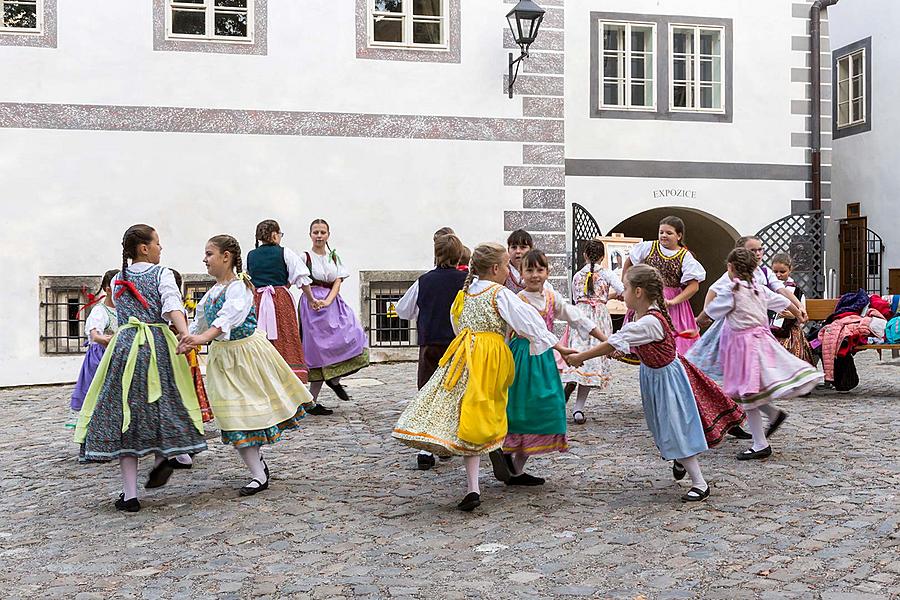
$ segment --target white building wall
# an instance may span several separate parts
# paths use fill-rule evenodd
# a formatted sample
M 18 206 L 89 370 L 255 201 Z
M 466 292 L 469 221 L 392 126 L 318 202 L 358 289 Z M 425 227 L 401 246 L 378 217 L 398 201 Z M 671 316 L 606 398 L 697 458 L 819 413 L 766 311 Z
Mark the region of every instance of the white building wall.
M 895 33 L 900 20 L 900 4 L 891 0 L 844 0 L 829 9 L 832 47 L 837 49 L 871 36 L 872 40 L 871 65 L 871 82 L 872 98 L 870 131 L 840 138 L 834 141 L 834 218 L 845 218 L 847 204 L 859 202 L 862 215 L 868 217 L 868 227 L 883 237 L 885 246 L 883 269 L 885 293 L 888 286 L 888 268 L 900 269 L 900 236 L 897 232 L 900 221 L 900 204 L 897 200 L 900 178 L 897 166 L 900 161 L 900 118 L 897 113 L 897 99 L 900 95 L 900 76 L 897 71 L 900 60 L 900 41 Z M 830 266 L 836 270 L 839 266 L 837 228 L 833 227 L 830 238 Z

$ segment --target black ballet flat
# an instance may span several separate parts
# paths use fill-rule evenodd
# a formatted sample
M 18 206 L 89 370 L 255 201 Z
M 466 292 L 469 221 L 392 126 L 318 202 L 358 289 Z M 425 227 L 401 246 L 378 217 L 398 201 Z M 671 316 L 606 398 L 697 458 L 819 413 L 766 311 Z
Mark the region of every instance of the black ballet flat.
M 545 479 L 540 477 L 533 476 L 526 473 L 512 476 L 505 484 L 509 486 L 539 486 L 545 484 Z
M 784 410 L 779 410 L 779 412 L 775 419 L 770 422 L 766 432 L 766 437 L 769 438 L 779 429 L 786 419 L 788 415 Z
M 681 497 L 681 501 L 685 503 L 692 502 L 700 502 L 709 497 L 711 488 L 708 484 L 706 490 L 701 490 L 697 487 L 693 487 L 685 494 Z
M 150 471 L 147 482 L 145 484 L 145 488 L 148 489 L 158 488 L 166 485 L 174 470 L 168 459 L 157 465 Z
M 737 460 L 745 461 L 747 460 L 764 459 L 770 457 L 772 453 L 771 445 L 765 448 L 757 451 L 752 450 L 752 448 L 740 453 L 736 456 Z
M 338 382 L 334 382 L 331 380 L 325 380 L 325 384 L 335 393 L 338 398 L 344 401 L 350 401 L 351 399 L 345 388 Z
M 417 454 L 417 468 L 420 470 L 428 470 L 435 466 L 435 457 L 430 454 Z
M 257 487 L 245 486 L 239 489 L 239 495 L 243 497 L 254 495 L 269 488 L 269 481 L 268 476 L 265 482 L 261 482 L 255 478 L 250 481 L 255 482 L 259 484 Z
M 681 463 L 674 459 L 672 467 L 672 473 L 675 480 L 678 481 L 682 480 L 686 475 L 687 472 L 685 468 Z
M 183 463 L 179 462 L 176 458 L 171 458 L 167 461 L 169 465 L 173 470 L 180 470 L 178 469 L 187 470 L 193 468 L 193 463 Z
M 127 500 L 124 499 L 124 493 L 120 493 L 119 497 L 114 504 L 116 510 L 134 513 L 139 511 L 141 507 L 137 497 Z
M 472 511 L 481 504 L 480 494 L 475 492 L 470 492 L 458 503 L 457 508 L 462 511 L 466 512 L 470 512 Z
M 492 465 L 494 474 L 496 479 L 505 483 L 509 481 L 512 475 L 509 466 L 509 464 L 501 449 L 497 449 L 490 452 L 489 455 Z
M 318 416 L 325 416 L 332 415 L 334 411 L 320 404 L 317 404 L 312 407 L 304 410 L 308 414 Z
M 752 439 L 752 435 L 743 429 L 739 426 L 735 426 L 728 430 L 727 434 L 732 436 L 738 439 Z

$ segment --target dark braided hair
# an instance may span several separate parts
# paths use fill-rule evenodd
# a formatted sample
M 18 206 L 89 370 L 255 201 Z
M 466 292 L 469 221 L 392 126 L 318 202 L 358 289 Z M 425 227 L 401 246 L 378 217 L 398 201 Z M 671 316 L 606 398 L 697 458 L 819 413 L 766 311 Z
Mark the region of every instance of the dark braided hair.
M 241 247 L 236 238 L 226 234 L 214 236 L 207 243 L 214 245 L 223 255 L 226 251 L 231 254 L 232 260 L 231 268 L 238 274 L 242 274 L 243 270 Z M 253 286 L 251 282 L 245 279 L 244 282 L 247 287 L 252 290 Z
M 330 226 L 327 221 L 321 218 L 317 218 L 312 221 L 310 225 L 310 234 L 314 226 L 318 224 L 324 224 L 330 235 Z M 326 241 L 326 246 L 331 253 L 331 249 L 332 250 L 328 241 Z
M 280 233 L 281 229 L 277 221 L 269 219 L 260 222 L 256 227 L 255 240 L 256 238 L 255 246 L 257 248 L 261 245 L 269 245 L 273 244 L 272 239 L 273 234 Z
M 137 249 L 139 245 L 152 243 L 155 229 L 146 224 L 137 224 L 128 228 L 123 236 L 122 245 L 123 250 L 122 255 L 122 263 L 121 276 L 122 280 L 127 280 L 127 268 L 129 259 L 133 260 L 136 259 Z
M 590 268 L 587 279 L 587 290 L 589 295 L 593 295 L 595 291 L 593 272 L 596 264 L 602 259 L 605 254 L 604 244 L 600 240 L 592 239 L 587 242 L 584 249 L 584 252 L 590 264 Z
M 725 262 L 731 266 L 738 278 L 752 285 L 754 280 L 753 274 L 758 265 L 756 257 L 752 252 L 742 247 L 733 249 L 729 254 Z M 735 284 L 734 290 L 738 290 L 739 284 Z M 758 290 L 753 290 L 758 294 Z
M 100 286 L 97 295 L 101 294 L 107 288 L 112 286 L 113 281 L 114 277 L 118 274 L 118 269 L 113 269 L 105 272 L 102 278 Z
M 654 267 L 644 264 L 633 265 L 627 272 L 625 276 L 627 281 L 632 288 L 642 288 L 651 302 L 655 303 L 659 310 L 663 315 L 671 328 L 675 331 L 674 327 L 665 303 L 665 299 L 663 291 L 664 285 L 662 278 L 658 270 Z

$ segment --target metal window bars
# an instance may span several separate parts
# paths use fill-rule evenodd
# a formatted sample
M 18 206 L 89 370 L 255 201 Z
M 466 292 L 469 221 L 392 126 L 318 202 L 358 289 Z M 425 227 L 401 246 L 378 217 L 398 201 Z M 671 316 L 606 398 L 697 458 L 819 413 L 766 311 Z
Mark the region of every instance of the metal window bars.
M 80 354 L 85 352 L 85 336 L 84 329 L 87 311 L 79 311 L 87 300 L 81 287 L 68 286 L 70 287 L 47 287 L 44 291 L 44 299 L 41 303 L 43 333 L 40 337 L 41 349 L 44 354 L 53 355 L 63 355 Z
M 414 282 L 406 281 L 404 282 L 370 282 L 369 287 L 369 293 L 366 299 L 369 310 L 369 347 L 416 347 L 418 344 L 416 326 L 415 322 L 400 318 L 396 312 L 396 304 Z

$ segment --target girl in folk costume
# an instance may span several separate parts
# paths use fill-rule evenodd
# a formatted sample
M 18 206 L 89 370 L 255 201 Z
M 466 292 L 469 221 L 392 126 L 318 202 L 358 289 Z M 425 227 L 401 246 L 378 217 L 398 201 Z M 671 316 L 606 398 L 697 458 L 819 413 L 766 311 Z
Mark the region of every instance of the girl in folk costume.
M 738 455 L 739 460 L 761 459 L 770 456 L 772 451 L 762 424 L 761 410 L 770 417 L 769 436 L 784 422 L 785 413 L 769 404 L 773 399 L 797 396 L 810 392 L 824 377 L 809 364 L 792 355 L 779 344 L 769 329 L 767 309 L 780 312 L 786 309 L 796 318 L 802 318 L 801 311 L 786 298 L 755 282 L 753 274 L 758 262 L 749 250 L 740 248 L 732 250 L 727 259 L 728 273 L 734 283 L 726 289 L 717 289 L 717 296 L 705 309 L 712 319 L 727 319 L 720 344 L 720 351 L 724 375 L 724 391 L 744 407 L 750 425 L 753 443 L 751 448 Z
M 539 355 L 531 356 L 529 340 L 513 333 L 509 343 L 515 366 L 515 378 L 509 390 L 509 398 L 507 406 L 508 432 L 503 444 L 503 450 L 511 476 L 505 484 L 531 486 L 542 485 L 546 480 L 524 473 L 524 465 L 530 456 L 552 452 L 565 452 L 569 449 L 566 434 L 566 402 L 554 350 L 549 349 Z M 552 331 L 556 319 L 564 320 L 580 337 L 606 341 L 606 336 L 594 322 L 556 292 L 543 287 L 549 275 L 549 264 L 546 256 L 538 250 L 532 250 L 522 258 L 522 272 L 525 289 L 518 294 L 519 298 L 536 310 L 543 320 L 548 331 Z
M 285 430 L 297 428 L 304 413 L 303 404 L 311 401 L 311 396 L 300 380 L 262 332 L 258 331 L 253 286 L 241 271 L 241 249 L 236 239 L 227 235 L 217 235 L 206 244 L 204 261 L 208 272 L 217 282 L 204 296 L 198 304 L 189 334 L 182 336 L 179 348 L 181 354 L 201 345 L 210 344 L 207 372 L 209 398 L 220 429 L 223 443 L 234 445 L 251 474 L 252 480 L 238 491 L 241 496 L 250 496 L 269 488 L 269 471 L 261 452 L 262 445 L 278 442 Z
M 417 380 L 417 389 L 424 387 L 438 367 L 438 363 L 455 337 L 451 322 L 450 310 L 455 298 L 465 283 L 466 273 L 457 269 L 463 247 L 458 237 L 452 234 L 437 236 L 434 241 L 434 268 L 417 279 L 395 306 L 399 318 L 416 321 L 419 349 Z M 436 458 L 429 452 L 421 449 L 416 459 L 419 470 L 427 470 L 434 466 Z
M 101 282 L 100 289 L 96 295 L 89 295 L 89 301 L 80 311 L 92 307 L 85 322 L 85 329 L 88 348 L 74 389 L 70 399 L 70 405 L 71 413 L 66 428 L 74 428 L 78 419 L 78 415 L 104 353 L 117 328 L 117 319 L 111 286 L 113 279 L 119 272 L 116 268 L 105 273 Z
M 613 333 L 613 326 L 606 304 L 609 299 L 619 296 L 624 292 L 624 287 L 618 276 L 612 271 L 599 266 L 605 252 L 603 243 L 598 240 L 591 240 L 586 244 L 584 253 L 585 265 L 573 278 L 572 287 L 576 309 L 595 324 L 606 337 Z M 589 393 L 593 389 L 605 389 L 609 384 L 610 358 L 603 356 L 586 361 L 580 368 L 566 367 L 562 372 L 562 381 L 567 384 L 577 385 L 576 400 L 573 412 L 573 419 L 576 424 L 584 424 L 586 420 L 583 410 Z M 579 352 L 584 352 L 593 346 L 590 337 L 570 328 L 567 335 L 568 345 Z
M 195 348 L 185 354 L 186 358 L 191 370 L 191 374 L 201 411 L 202 419 L 204 423 L 210 422 L 214 417 L 208 399 L 199 362 L 199 350 Z M 189 455 L 182 455 L 177 457 L 178 466 L 172 460 L 170 462 L 174 468 L 190 468 L 192 461 Z M 176 270 L 172 269 L 173 275 L 179 290 L 183 290 L 183 279 L 180 273 Z M 197 306 L 195 301 L 185 297 L 184 304 L 185 309 L 189 311 L 195 311 Z
M 341 400 L 350 400 L 349 396 L 340 382 L 341 377 L 352 374 L 369 365 L 369 356 L 366 336 L 355 313 L 344 301 L 340 295 L 342 282 L 350 273 L 337 254 L 329 245 L 330 229 L 325 219 L 316 219 L 310 225 L 310 236 L 313 244 L 311 251 L 305 253 L 306 262 L 312 278 L 311 296 L 304 295 L 300 304 L 303 342 L 309 369 L 310 390 L 315 401 L 323 384 L 327 384 Z
M 679 217 L 669 216 L 659 221 L 658 240 L 650 242 L 642 242 L 633 247 L 623 266 L 623 278 L 631 266 L 637 264 L 647 264 L 656 268 L 662 276 L 665 286 L 664 292 L 665 296 L 664 303 L 670 315 L 676 334 L 695 332 L 698 328 L 689 301 L 699 290 L 699 285 L 706 277 L 705 270 L 684 245 L 685 225 Z M 684 354 L 696 341 L 696 334 L 692 336 L 676 335 L 676 346 L 679 353 Z
M 666 308 L 663 281 L 658 271 L 647 265 L 638 265 L 629 269 L 625 277 L 624 299 L 627 307 L 635 313 L 633 321 L 626 324 L 606 342 L 586 352 L 575 354 L 567 358 L 568 363 L 577 366 L 592 357 L 632 351 L 640 358 L 640 388 L 645 419 L 660 452 L 666 460 L 673 460 L 673 474 L 677 480 L 683 478 L 686 472 L 691 476 L 692 488 L 680 498 L 684 502 L 704 501 L 709 495 L 710 491 L 699 466 L 698 455 L 708 448 L 689 373 L 676 351 L 675 333 Z
M 521 276 L 522 262 L 523 256 L 533 249 L 534 245 L 532 236 L 526 231 L 522 229 L 514 230 L 508 237 L 507 242 L 507 250 L 510 257 L 509 274 L 504 284 L 509 290 L 516 294 L 526 288 Z
M 501 244 L 486 243 L 475 248 L 464 288 L 458 295 L 451 310 L 457 335 L 439 363 L 439 368 L 403 412 L 394 428 L 392 435 L 408 446 L 430 451 L 440 456 L 464 455 L 467 480 L 467 494 L 458 505 L 459 510 L 470 511 L 481 504 L 478 472 L 481 455 L 490 453 L 495 472 L 502 480 L 508 480 L 510 475 L 500 449 L 507 433 L 507 392 L 514 379 L 514 361 L 504 338 L 509 329 L 530 340 L 532 354 L 539 355 L 554 346 L 563 353 L 571 352 L 562 347 L 535 310 L 520 300 L 503 285 L 509 274 L 509 255 Z
M 110 341 L 84 402 L 75 433 L 75 441 L 81 444 L 80 458 L 82 462 L 119 460 L 124 490 L 115 504 L 116 509 L 136 513 L 140 508 L 137 493 L 138 458 L 152 453 L 157 457 L 147 483 L 154 487 L 164 484 L 173 472 L 167 459 L 183 453 L 193 454 L 206 449 L 200 409 L 187 362 L 176 355 L 177 340 L 169 328 L 170 322 L 181 335 L 188 333 L 181 294 L 169 269 L 159 266 L 161 248 L 156 230 L 146 225 L 134 225 L 123 236 L 123 266 L 112 286 L 119 329 Z
M 804 334 L 802 324 L 783 312 L 773 316 L 771 323 L 772 332 L 782 345 L 795 356 L 813 365 L 815 364 L 811 348 Z M 789 254 L 777 254 L 772 259 L 772 270 L 776 276 L 798 300 L 801 306 L 805 306 L 805 298 L 803 292 L 791 277 L 793 261 Z
M 291 250 L 280 245 L 284 235 L 277 221 L 265 219 L 256 226 L 256 247 L 247 254 L 247 270 L 255 287 L 254 302 L 259 321 L 258 325 L 301 381 L 308 384 L 308 371 L 304 358 L 295 300 L 289 291 L 292 284 L 301 287 L 305 295 L 311 298 L 309 270 L 303 260 Z M 310 414 L 318 414 L 313 410 Z

